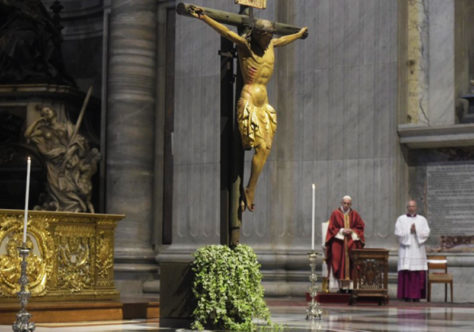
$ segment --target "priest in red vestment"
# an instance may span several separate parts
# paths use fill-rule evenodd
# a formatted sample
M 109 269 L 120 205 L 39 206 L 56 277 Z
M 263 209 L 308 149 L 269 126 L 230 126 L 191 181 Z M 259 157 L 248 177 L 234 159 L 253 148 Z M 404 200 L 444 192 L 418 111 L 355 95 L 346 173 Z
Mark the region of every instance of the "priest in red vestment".
M 329 272 L 330 288 L 338 287 L 340 291 L 345 292 L 352 288 L 352 274 L 350 262 L 350 250 L 363 248 L 365 244 L 364 231 L 365 224 L 359 214 L 351 208 L 352 200 L 350 196 L 344 196 L 341 202 L 341 206 L 332 212 L 329 223 L 326 239 L 326 245 L 327 251 L 326 260 Z M 338 285 L 334 285 L 336 280 Z

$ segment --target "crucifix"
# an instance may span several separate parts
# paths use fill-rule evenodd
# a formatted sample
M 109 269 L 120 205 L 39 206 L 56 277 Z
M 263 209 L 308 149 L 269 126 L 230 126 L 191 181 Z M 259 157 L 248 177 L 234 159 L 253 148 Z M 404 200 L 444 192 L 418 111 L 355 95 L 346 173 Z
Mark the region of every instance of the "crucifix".
M 242 213 L 246 210 L 253 212 L 255 208 L 254 198 L 257 181 L 270 152 L 273 138 L 277 125 L 276 111 L 268 102 L 266 86 L 271 77 L 274 67 L 274 48 L 284 46 L 298 39 L 305 39 L 308 33 L 306 29 L 267 20 L 254 18 L 252 6 L 261 9 L 265 8 L 266 0 L 236 0 L 236 3 L 245 4 L 240 6 L 241 12 L 237 14 L 183 3 L 178 4 L 177 9 L 178 14 L 194 17 L 201 20 L 221 35 L 221 91 L 221 243 L 234 246 L 240 242 L 240 228 L 242 221 Z M 243 188 L 243 150 L 255 150 L 252 160 L 250 177 L 247 186 Z M 237 105 L 233 105 L 233 92 L 234 88 L 233 59 L 236 53 L 239 61 L 240 73 L 237 80 L 236 95 Z M 227 28 L 224 24 L 237 26 L 238 33 Z M 282 37 L 273 38 L 274 34 Z

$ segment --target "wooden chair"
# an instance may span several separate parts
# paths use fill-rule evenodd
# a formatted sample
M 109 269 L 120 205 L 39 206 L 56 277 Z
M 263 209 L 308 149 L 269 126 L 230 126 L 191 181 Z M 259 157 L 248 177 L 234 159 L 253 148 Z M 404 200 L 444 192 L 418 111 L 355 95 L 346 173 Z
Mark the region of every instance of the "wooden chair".
M 428 288 L 427 301 L 430 302 L 431 300 L 431 285 L 434 283 L 445 283 L 445 302 L 447 302 L 447 287 L 448 283 L 450 286 L 451 304 L 453 301 L 453 276 L 447 272 L 447 260 L 446 256 L 442 255 L 431 255 L 427 257 L 428 267 L 428 279 L 427 277 Z M 432 272 L 435 270 L 443 270 L 443 272 Z

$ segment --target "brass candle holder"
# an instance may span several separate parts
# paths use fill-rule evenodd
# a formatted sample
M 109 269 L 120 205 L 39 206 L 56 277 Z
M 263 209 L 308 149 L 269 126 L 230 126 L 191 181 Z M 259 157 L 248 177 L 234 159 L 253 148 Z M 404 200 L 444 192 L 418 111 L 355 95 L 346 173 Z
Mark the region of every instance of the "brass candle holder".
M 309 263 L 311 270 L 309 278 L 311 285 L 309 289 L 309 293 L 311 298 L 311 300 L 308 305 L 307 311 L 306 320 L 310 320 L 321 319 L 322 312 L 316 299 L 318 288 L 316 284 L 317 279 L 316 268 L 317 258 L 318 254 L 314 251 L 309 253 L 308 252 Z

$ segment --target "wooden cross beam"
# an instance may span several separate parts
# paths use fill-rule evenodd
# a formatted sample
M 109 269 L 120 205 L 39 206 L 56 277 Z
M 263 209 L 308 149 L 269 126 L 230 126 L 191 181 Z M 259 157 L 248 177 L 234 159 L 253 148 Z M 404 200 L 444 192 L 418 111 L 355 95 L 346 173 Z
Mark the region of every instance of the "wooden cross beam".
M 193 17 L 192 13 L 196 7 L 203 8 L 204 14 L 217 21 L 224 24 L 240 27 L 254 27 L 258 23 L 260 19 L 256 19 L 251 16 L 245 15 L 203 7 L 192 4 L 184 3 L 179 3 L 177 6 L 177 13 L 181 15 Z M 302 28 L 291 25 L 283 23 L 276 22 L 272 22 L 274 30 L 274 34 L 279 35 L 287 35 L 297 33 Z M 308 33 L 306 32 L 302 39 L 304 39 L 307 37 Z

